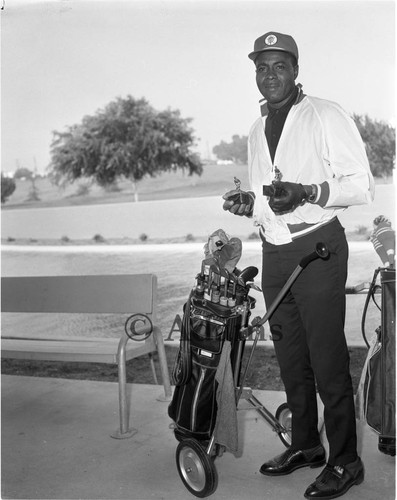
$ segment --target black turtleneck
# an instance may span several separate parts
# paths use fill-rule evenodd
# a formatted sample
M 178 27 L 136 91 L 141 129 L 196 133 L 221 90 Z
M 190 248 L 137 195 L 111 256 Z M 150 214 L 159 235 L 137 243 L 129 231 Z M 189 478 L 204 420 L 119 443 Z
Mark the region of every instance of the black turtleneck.
M 269 112 L 266 120 L 265 127 L 265 133 L 272 161 L 274 163 L 274 158 L 277 147 L 284 125 L 286 119 L 288 114 L 296 99 L 299 91 L 299 87 L 295 87 L 289 99 L 281 108 L 277 109 L 273 107 L 268 102 L 268 108 Z

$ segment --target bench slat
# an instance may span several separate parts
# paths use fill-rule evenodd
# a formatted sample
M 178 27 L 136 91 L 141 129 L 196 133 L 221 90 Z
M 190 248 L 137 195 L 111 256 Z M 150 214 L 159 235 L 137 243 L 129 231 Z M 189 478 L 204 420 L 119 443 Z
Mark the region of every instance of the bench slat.
M 157 281 L 155 275 L 147 274 L 140 274 L 136 275 L 115 275 L 63 276 L 31 277 L 1 277 L 2 288 L 1 299 L 2 312 L 73 313 L 133 313 L 152 314 L 156 298 Z
M 1 336 L 1 341 L 4 342 L 5 340 L 16 341 L 41 341 L 64 342 L 90 342 L 94 343 L 98 342 L 111 343 L 118 342 L 120 338 L 110 337 L 99 337 L 67 336 L 54 334 L 50 336 L 52 337 L 46 336 L 41 337 L 39 336 L 32 336 L 26 337 L 18 335 L 12 336 Z

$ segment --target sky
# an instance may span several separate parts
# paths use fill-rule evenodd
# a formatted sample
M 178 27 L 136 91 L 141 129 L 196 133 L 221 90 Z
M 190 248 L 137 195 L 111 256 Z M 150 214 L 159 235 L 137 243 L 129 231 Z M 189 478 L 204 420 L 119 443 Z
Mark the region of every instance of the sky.
M 247 135 L 252 124 L 259 115 L 259 92 L 256 86 L 254 66 L 247 56 L 253 49 L 254 39 L 270 30 L 292 35 L 298 44 L 300 55 L 300 71 L 298 79 L 307 94 L 335 101 L 349 112 L 363 115 L 395 125 L 395 1 L 368 0 L 352 1 L 333 0 L 296 1 L 204 0 L 155 1 L 115 0 L 56 0 L 40 2 L 35 0 L 0 0 L 4 7 L 1 11 L 1 153 L 2 171 L 14 171 L 19 165 L 42 174 L 50 163 L 50 148 L 53 130 L 61 132 L 104 107 L 118 97 L 145 97 L 156 110 L 179 109 L 183 118 L 191 118 L 197 144 L 196 148 L 203 158 L 211 157 L 213 147 L 222 141 L 231 142 L 233 135 Z

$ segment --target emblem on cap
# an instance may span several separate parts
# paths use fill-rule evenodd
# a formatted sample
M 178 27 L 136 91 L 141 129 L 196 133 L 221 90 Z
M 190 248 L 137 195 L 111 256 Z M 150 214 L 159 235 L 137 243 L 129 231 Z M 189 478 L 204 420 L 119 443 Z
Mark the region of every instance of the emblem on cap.
M 273 34 L 271 34 L 267 36 L 265 40 L 265 44 L 271 46 L 277 43 L 277 37 Z

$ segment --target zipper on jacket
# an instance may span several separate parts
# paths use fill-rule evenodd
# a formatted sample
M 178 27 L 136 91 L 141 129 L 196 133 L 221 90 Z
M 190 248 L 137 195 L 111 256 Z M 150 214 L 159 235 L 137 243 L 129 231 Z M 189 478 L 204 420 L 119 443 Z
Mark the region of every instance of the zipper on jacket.
M 200 375 L 196 388 L 192 404 L 191 417 L 191 430 L 194 431 L 196 423 L 197 408 L 199 396 L 204 379 L 205 378 L 206 368 L 200 368 Z

